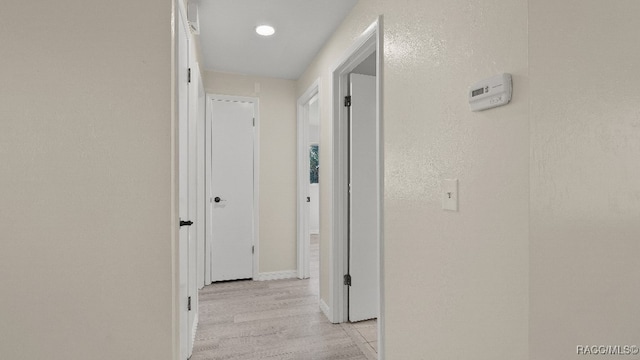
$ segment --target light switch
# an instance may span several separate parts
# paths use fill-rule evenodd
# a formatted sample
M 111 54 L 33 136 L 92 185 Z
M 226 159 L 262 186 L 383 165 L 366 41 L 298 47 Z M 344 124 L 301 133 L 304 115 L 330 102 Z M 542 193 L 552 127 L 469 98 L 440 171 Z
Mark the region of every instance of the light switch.
M 442 183 L 442 208 L 445 210 L 454 211 L 458 211 L 458 179 L 444 179 Z

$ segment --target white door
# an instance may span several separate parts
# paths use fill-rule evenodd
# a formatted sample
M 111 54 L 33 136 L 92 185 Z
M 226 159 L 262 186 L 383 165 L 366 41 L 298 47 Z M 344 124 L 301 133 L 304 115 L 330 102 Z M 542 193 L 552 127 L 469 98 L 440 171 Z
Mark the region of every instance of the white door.
M 189 356 L 191 356 L 196 328 L 196 317 L 198 308 L 197 265 L 197 240 L 198 234 L 197 230 L 198 224 L 198 205 L 197 191 L 198 189 L 197 156 L 197 89 L 194 80 L 196 77 L 195 56 L 190 56 L 190 65 L 189 108 L 188 119 L 189 117 L 188 134 L 188 171 L 189 175 L 188 184 L 189 184 L 188 191 L 189 200 L 188 205 L 188 219 L 195 223 L 187 227 L 189 232 L 189 243 L 188 247 L 189 257 L 188 288 L 188 327 L 189 331 L 188 342 L 188 349 Z
M 180 223 L 178 251 L 179 255 L 179 317 L 180 351 L 181 359 L 187 359 L 190 353 L 189 340 L 190 339 L 188 305 L 189 289 L 189 246 L 190 226 L 183 226 L 184 222 L 189 222 L 189 119 L 188 68 L 188 37 L 186 27 L 181 16 L 178 16 L 178 60 L 177 64 L 178 80 L 178 158 L 179 213 Z
M 206 211 L 205 216 L 205 285 L 211 284 L 212 246 L 212 220 L 213 202 L 209 200 L 213 198 L 211 183 L 212 171 L 211 167 L 212 163 L 211 155 L 212 156 L 211 122 L 208 113 L 210 105 L 206 103 L 208 99 L 205 99 L 203 109 L 205 113 L 205 192 L 206 194 L 205 198 L 206 202 L 205 207 Z
M 198 63 L 197 62 L 191 67 L 197 69 L 192 72 L 192 88 L 195 95 L 195 103 L 193 109 L 196 115 L 197 129 L 196 128 L 197 142 L 197 149 L 196 153 L 197 163 L 197 218 L 195 222 L 197 233 L 197 270 L 196 274 L 197 282 L 197 288 L 202 289 L 205 284 L 205 279 L 206 269 L 205 265 L 206 259 L 206 246 L 205 242 L 206 222 L 206 208 L 207 200 L 205 182 L 205 170 L 206 166 L 205 159 L 205 125 L 206 121 L 205 108 L 205 93 Z
M 376 161 L 376 78 L 372 76 L 350 74 L 350 83 L 351 104 L 350 111 L 350 153 L 349 242 L 349 273 L 351 277 L 351 285 L 349 289 L 349 321 L 353 322 L 376 318 L 378 314 L 379 285 L 377 232 L 378 226 L 378 200 L 377 185 L 378 171 Z
M 250 102 L 211 98 L 209 103 L 212 128 L 212 253 L 212 281 L 220 281 L 253 278 L 253 238 L 254 168 L 254 103 Z

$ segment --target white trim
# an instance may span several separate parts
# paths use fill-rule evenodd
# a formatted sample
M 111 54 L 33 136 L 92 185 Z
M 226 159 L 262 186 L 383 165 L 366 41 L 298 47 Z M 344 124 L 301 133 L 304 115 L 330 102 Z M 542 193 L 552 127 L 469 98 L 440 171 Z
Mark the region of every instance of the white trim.
M 301 279 L 310 278 L 309 241 L 310 236 L 308 207 L 306 199 L 309 194 L 309 157 L 308 153 L 309 137 L 309 117 L 307 103 L 320 92 L 320 80 L 318 77 L 314 82 L 297 101 L 297 198 L 297 277 Z
M 196 334 L 199 323 L 199 313 L 197 310 L 194 319 L 194 321 L 192 329 L 192 344 L 196 344 L 195 343 Z M 190 353 L 192 353 L 193 349 L 192 350 L 191 348 Z
M 254 277 L 254 281 L 265 281 L 278 280 L 291 279 L 296 278 L 298 274 L 296 270 L 290 270 L 286 271 L 280 271 L 274 272 L 260 273 Z
M 320 298 L 319 301 L 319 306 L 324 315 L 331 321 L 331 315 L 330 317 L 331 311 L 329 307 L 324 300 Z
M 174 12 L 174 60 L 173 68 L 175 72 L 173 78 L 175 82 L 173 89 L 175 98 L 174 109 L 175 122 L 174 137 L 175 185 L 176 215 L 175 219 L 179 219 L 181 215 L 180 197 L 181 189 L 181 163 L 180 158 L 181 154 L 180 135 L 186 129 L 181 129 L 185 120 L 188 138 L 189 120 L 188 111 L 190 105 L 189 98 L 189 86 L 187 86 L 187 119 L 181 119 L 180 107 L 181 89 L 183 85 L 180 72 L 184 70 L 180 68 L 181 46 L 182 39 L 180 29 L 184 30 L 186 37 L 186 68 L 190 66 L 189 60 L 191 39 L 186 20 L 186 12 L 182 3 Z M 176 318 L 177 322 L 176 327 L 177 342 L 175 352 L 179 358 L 188 357 L 192 350 L 189 346 L 189 314 L 187 310 L 187 299 L 189 295 L 189 282 L 188 278 L 189 268 L 189 254 L 187 249 L 185 258 L 180 250 L 182 240 L 179 226 L 176 222 L 176 240 L 175 244 L 176 258 L 176 284 L 177 298 L 175 304 L 177 308 Z M 186 284 L 181 283 L 182 277 L 186 277 Z
M 254 176 L 253 181 L 254 190 L 253 207 L 253 244 L 254 248 L 253 261 L 253 278 L 256 279 L 259 275 L 259 221 L 260 217 L 259 198 L 259 194 L 260 154 L 260 121 L 259 98 L 253 97 L 231 96 L 218 94 L 206 93 L 206 103 L 209 104 L 214 99 L 219 100 L 252 103 L 254 108 L 254 116 L 255 120 L 254 133 L 254 139 L 253 172 Z M 208 105 L 205 110 L 210 131 L 212 131 L 211 122 L 210 106 Z M 212 270 L 208 269 L 209 273 Z
M 213 198 L 212 187 L 212 171 L 211 167 L 212 163 L 212 125 L 209 116 L 210 107 L 208 95 L 205 88 L 205 172 L 205 255 L 205 286 L 212 284 L 212 249 L 212 214 L 213 216 L 211 199 Z
M 202 289 L 206 284 L 206 222 L 207 209 L 206 180 L 205 174 L 206 162 L 205 130 L 206 124 L 206 110 L 201 114 L 201 109 L 206 107 L 206 94 L 200 70 L 199 63 L 194 60 L 192 67 L 192 80 L 191 84 L 195 98 L 192 104 L 196 123 L 196 199 L 197 205 L 195 225 L 196 229 L 196 271 L 197 289 Z M 196 59 L 194 50 L 193 59 Z
M 348 268 L 348 147 L 348 109 L 343 106 L 342 100 L 348 91 L 348 75 L 356 66 L 373 53 L 377 51 L 377 72 L 376 76 L 377 96 L 377 111 L 376 122 L 377 126 L 376 155 L 379 166 L 377 187 L 379 200 L 378 218 L 379 222 L 378 232 L 380 293 L 378 327 L 379 359 L 384 359 L 384 287 L 383 276 L 384 252 L 382 226 L 383 222 L 382 210 L 383 206 L 383 130 L 382 126 L 383 108 L 382 88 L 383 80 L 382 66 L 384 57 L 382 30 L 383 17 L 379 16 L 377 20 L 369 26 L 336 63 L 330 70 L 332 77 L 332 134 L 333 164 L 332 183 L 333 193 L 331 199 L 330 213 L 332 214 L 331 228 L 330 285 L 330 295 L 329 320 L 334 323 L 348 322 L 348 293 L 343 283 L 343 276 Z
M 378 108 L 376 122 L 378 131 L 376 140 L 377 144 L 377 162 L 379 166 L 379 176 L 378 187 L 379 205 L 378 220 L 379 228 L 378 235 L 379 257 L 379 317 L 377 321 L 377 331 L 378 347 L 377 351 L 379 360 L 385 359 L 385 352 L 386 348 L 385 333 L 386 320 L 385 311 L 385 265 L 384 216 L 384 121 L 384 89 L 383 85 L 384 73 L 384 40 L 383 36 L 384 30 L 384 20 L 382 14 L 378 19 L 378 31 L 376 32 L 377 52 L 376 54 L 377 58 L 376 73 L 377 77 L 377 104 Z
M 187 15 L 187 10 L 184 1 L 176 1 L 174 2 L 178 4 L 178 15 L 183 21 L 186 26 L 185 27 L 187 31 L 187 34 L 190 36 L 191 32 Z

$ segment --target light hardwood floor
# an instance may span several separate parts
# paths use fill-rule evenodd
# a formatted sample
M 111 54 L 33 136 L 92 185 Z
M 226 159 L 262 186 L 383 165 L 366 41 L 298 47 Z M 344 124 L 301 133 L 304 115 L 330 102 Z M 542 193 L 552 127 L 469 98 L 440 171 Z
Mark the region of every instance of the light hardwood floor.
M 291 360 L 376 360 L 376 320 L 354 324 L 331 324 L 320 310 L 318 300 L 318 249 L 317 236 L 313 236 L 311 244 L 311 279 L 301 280 L 297 279 L 257 282 L 251 280 L 219 283 L 205 287 L 199 294 L 199 324 L 191 360 L 260 360 L 264 359 Z

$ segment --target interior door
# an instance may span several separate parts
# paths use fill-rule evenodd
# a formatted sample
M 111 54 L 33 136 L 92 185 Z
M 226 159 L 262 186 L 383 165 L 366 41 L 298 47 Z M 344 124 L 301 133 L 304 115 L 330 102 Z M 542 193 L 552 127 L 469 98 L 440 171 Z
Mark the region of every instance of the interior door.
M 376 77 L 351 73 L 350 80 L 351 105 L 350 110 L 350 154 L 349 239 L 349 273 L 351 277 L 351 285 L 349 289 L 349 321 L 353 322 L 376 318 L 378 314 L 379 284 L 377 231 L 378 227 L 378 207 L 379 201 L 377 193 L 378 170 L 376 160 Z
M 211 98 L 209 103 L 212 128 L 212 192 L 213 196 L 212 223 L 212 281 L 220 281 L 253 278 L 253 248 L 254 160 L 254 103 L 250 102 Z
M 188 73 L 190 73 L 189 89 L 188 93 L 189 101 L 188 120 L 189 118 L 188 133 L 188 185 L 188 194 L 189 198 L 188 205 L 188 219 L 194 222 L 193 225 L 187 227 L 189 232 L 188 249 L 189 256 L 188 289 L 188 325 L 189 333 L 187 346 L 189 356 L 191 356 L 196 328 L 196 316 L 198 309 L 198 299 L 197 272 L 198 256 L 197 251 L 199 222 L 198 221 L 198 196 L 197 149 L 197 128 L 198 124 L 197 111 L 197 72 L 194 49 L 190 48 L 190 65 Z
M 188 38 L 186 26 L 181 16 L 177 16 L 178 20 L 178 35 L 176 39 L 178 51 L 177 57 L 178 99 L 178 177 L 179 214 L 180 223 L 178 251 L 179 259 L 179 319 L 180 353 L 181 359 L 187 359 L 190 353 L 189 340 L 190 336 L 188 307 L 189 285 L 188 279 L 189 267 L 189 234 L 190 226 L 187 226 L 189 219 L 189 112 L 188 75 Z
M 197 148 L 196 152 L 197 164 L 197 218 L 195 222 L 197 233 L 197 269 L 196 273 L 197 283 L 197 288 L 201 289 L 205 286 L 206 262 L 206 207 L 208 202 L 206 192 L 206 179 L 205 170 L 206 166 L 205 157 L 205 126 L 206 121 L 205 108 L 205 93 L 198 63 L 194 62 L 192 68 L 196 68 L 195 73 L 192 69 L 192 88 L 197 96 L 194 96 L 195 101 L 193 109 L 195 113 L 197 126 L 196 132 L 197 138 Z

